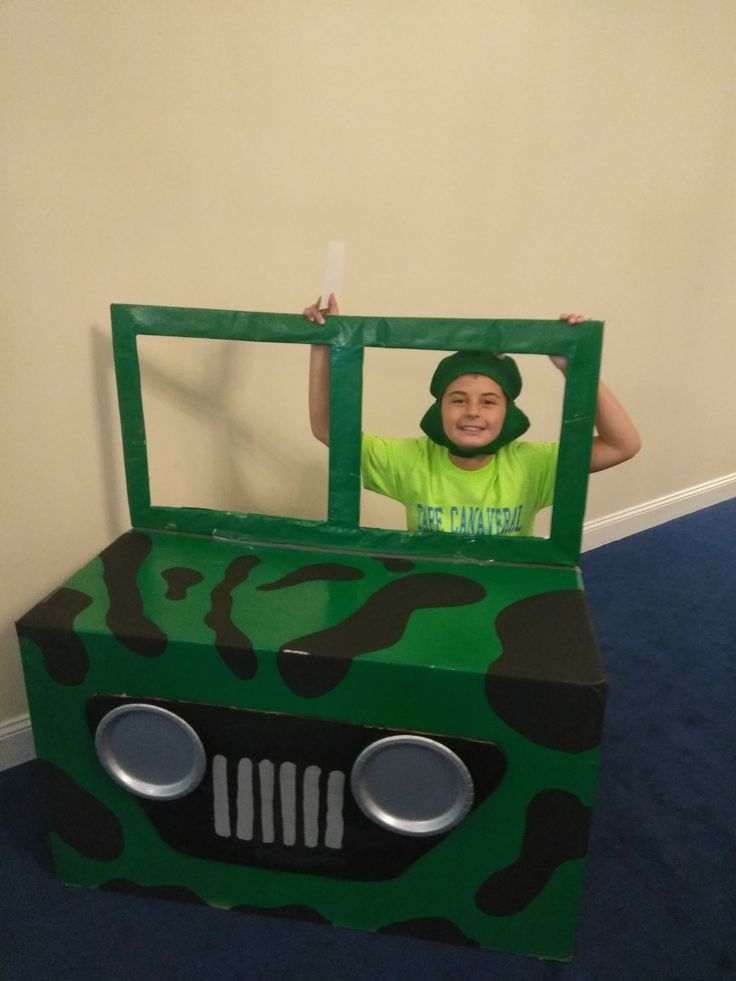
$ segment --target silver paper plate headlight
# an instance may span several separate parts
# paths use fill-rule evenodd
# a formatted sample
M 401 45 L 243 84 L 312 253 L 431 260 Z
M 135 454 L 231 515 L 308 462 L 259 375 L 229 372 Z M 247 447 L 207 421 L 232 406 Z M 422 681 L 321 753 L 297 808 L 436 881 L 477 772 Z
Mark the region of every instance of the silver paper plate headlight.
M 434 739 L 416 735 L 397 735 L 378 740 L 364 749 L 354 763 L 351 774 L 351 789 L 357 803 L 365 815 L 382 827 L 404 835 L 425 836 L 443 833 L 454 827 L 467 815 L 473 804 L 474 790 L 472 778 L 464 762 L 450 749 Z
M 157 800 L 173 800 L 187 795 L 199 785 L 206 771 L 206 756 L 201 740 L 193 728 L 175 713 L 157 706 L 141 703 L 131 703 L 114 708 L 102 718 L 96 730 L 95 745 L 99 760 L 112 779 L 134 795 Z

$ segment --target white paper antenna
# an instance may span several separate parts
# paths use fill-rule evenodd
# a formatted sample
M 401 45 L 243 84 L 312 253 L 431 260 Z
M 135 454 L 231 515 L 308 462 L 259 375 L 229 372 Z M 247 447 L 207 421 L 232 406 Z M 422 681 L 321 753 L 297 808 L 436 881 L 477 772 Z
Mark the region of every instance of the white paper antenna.
M 327 249 L 325 268 L 322 289 L 320 297 L 320 306 L 323 310 L 327 306 L 330 293 L 335 293 L 337 297 L 341 291 L 345 264 L 345 243 L 341 241 L 329 241 Z

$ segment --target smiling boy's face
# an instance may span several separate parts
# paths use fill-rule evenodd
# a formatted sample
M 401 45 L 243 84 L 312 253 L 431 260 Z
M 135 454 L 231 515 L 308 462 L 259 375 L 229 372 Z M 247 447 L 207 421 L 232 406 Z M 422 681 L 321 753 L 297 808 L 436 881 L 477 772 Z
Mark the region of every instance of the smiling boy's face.
M 498 437 L 506 415 L 507 399 L 499 384 L 487 376 L 476 374 L 467 374 L 460 376 L 449 384 L 442 397 L 441 410 L 443 428 L 449 440 L 461 449 L 476 449 L 487 445 Z

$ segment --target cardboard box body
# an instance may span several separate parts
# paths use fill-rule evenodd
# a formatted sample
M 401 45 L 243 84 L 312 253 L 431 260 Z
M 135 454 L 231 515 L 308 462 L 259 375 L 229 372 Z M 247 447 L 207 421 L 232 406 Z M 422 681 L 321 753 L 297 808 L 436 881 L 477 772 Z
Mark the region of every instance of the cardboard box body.
M 557 958 L 571 955 L 596 777 L 606 684 L 577 568 L 407 558 L 248 544 L 172 532 L 130 530 L 18 622 L 35 742 L 49 778 L 57 873 L 67 883 L 195 900 L 203 903 Z M 202 756 L 195 783 L 190 759 L 187 738 Z

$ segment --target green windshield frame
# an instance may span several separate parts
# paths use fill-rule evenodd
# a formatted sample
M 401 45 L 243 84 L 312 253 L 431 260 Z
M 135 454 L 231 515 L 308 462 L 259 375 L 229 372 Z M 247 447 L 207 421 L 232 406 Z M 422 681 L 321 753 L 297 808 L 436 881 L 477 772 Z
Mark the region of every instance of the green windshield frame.
M 429 558 L 566 565 L 579 563 L 604 323 L 590 320 L 579 326 L 551 320 L 471 320 L 331 316 L 325 326 L 311 324 L 300 315 L 116 304 L 111 307 L 114 356 L 122 431 L 125 471 L 131 519 L 134 528 L 166 530 L 257 542 Z M 558 468 L 549 538 L 406 532 L 360 526 L 360 449 L 362 402 L 363 351 L 367 347 L 452 351 L 481 349 L 516 354 L 562 355 L 569 358 L 562 412 Z M 331 346 L 329 479 L 327 521 L 320 521 L 198 508 L 152 505 L 137 337 L 141 335 L 326 345 Z

